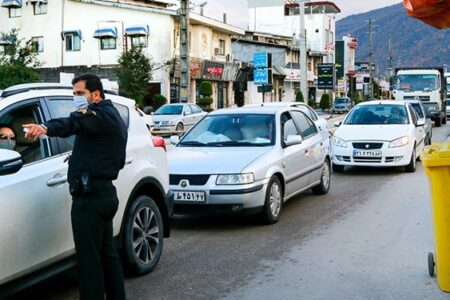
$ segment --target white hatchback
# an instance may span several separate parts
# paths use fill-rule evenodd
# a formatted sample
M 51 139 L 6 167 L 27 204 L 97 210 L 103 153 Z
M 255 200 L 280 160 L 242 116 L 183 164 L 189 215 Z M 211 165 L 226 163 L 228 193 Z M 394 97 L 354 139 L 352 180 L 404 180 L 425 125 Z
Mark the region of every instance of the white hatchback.
M 44 138 L 36 142 L 25 139 L 21 124 L 32 123 L 40 124 L 52 118 L 66 117 L 74 110 L 72 91 L 71 87 L 52 86 L 35 84 L 20 88 L 10 88 L 4 91 L 0 103 L 0 123 L 9 127 L 15 132 L 16 145 L 14 150 L 0 150 L 0 241 L 0 299 L 14 290 L 20 289 L 74 265 L 74 246 L 70 220 L 71 200 L 67 180 L 67 164 L 63 161 L 73 146 L 74 138 Z M 107 93 L 107 98 L 112 100 L 128 127 L 128 138 L 126 164 L 115 183 L 120 204 L 114 222 L 114 234 L 118 240 L 124 262 L 133 273 L 141 274 L 149 272 L 155 268 L 161 255 L 164 237 L 168 237 L 170 232 L 169 221 L 173 205 L 170 201 L 169 190 L 168 161 L 164 149 L 154 146 L 143 114 L 136 109 L 134 101 Z
M 419 120 L 417 114 L 410 104 L 402 101 L 373 101 L 360 104 L 353 109 L 336 131 L 332 140 L 333 168 L 334 172 L 342 172 L 346 166 L 392 167 L 397 166 L 405 166 L 407 172 L 414 172 L 416 168 L 416 161 L 424 147 L 425 133 L 423 120 Z

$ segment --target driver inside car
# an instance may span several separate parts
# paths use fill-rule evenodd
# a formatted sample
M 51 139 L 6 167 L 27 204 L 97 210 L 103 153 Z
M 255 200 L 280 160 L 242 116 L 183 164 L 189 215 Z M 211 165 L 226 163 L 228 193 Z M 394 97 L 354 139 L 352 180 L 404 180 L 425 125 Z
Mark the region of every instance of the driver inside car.
M 13 150 L 15 149 L 16 143 L 16 136 L 14 132 L 9 126 L 5 125 L 0 125 L 0 149 Z

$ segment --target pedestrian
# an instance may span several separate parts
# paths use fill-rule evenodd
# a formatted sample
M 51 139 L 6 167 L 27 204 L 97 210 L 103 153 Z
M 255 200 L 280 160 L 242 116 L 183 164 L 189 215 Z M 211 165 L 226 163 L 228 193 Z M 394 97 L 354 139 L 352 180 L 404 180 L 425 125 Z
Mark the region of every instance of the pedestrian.
M 73 79 L 72 83 L 73 87 L 74 101 L 77 111 L 71 113 L 69 117 L 51 120 L 41 125 L 31 124 L 23 125 L 26 138 L 37 140 L 40 136 L 61 137 L 76 136 L 72 154 L 69 159 L 68 180 L 72 199 L 71 220 L 78 266 L 80 287 L 80 300 L 91 300 L 104 299 L 106 294 L 106 299 L 125 299 L 123 273 L 117 248 L 113 240 L 113 220 L 118 208 L 118 201 L 116 189 L 112 183 L 118 176 L 120 170 L 124 167 L 125 163 L 127 136 L 127 128 L 119 113 L 110 100 L 106 100 L 101 80 L 94 74 L 85 74 Z

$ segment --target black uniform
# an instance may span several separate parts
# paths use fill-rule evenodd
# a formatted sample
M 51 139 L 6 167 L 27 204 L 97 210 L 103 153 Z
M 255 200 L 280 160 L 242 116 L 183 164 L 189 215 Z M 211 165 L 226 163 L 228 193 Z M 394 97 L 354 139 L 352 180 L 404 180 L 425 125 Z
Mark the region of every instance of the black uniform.
M 73 199 L 71 214 L 72 224 L 80 278 L 80 299 L 104 299 L 105 291 L 108 299 L 125 299 L 123 274 L 117 249 L 113 242 L 113 231 L 112 220 L 118 209 L 118 200 L 116 190 L 112 183 L 118 176 L 119 170 L 123 168 L 125 163 L 127 136 L 127 129 L 117 110 L 109 100 L 105 100 L 97 104 L 91 104 L 85 109 L 72 113 L 69 118 L 54 119 L 44 124 L 48 129 L 47 135 L 51 137 L 65 137 L 76 135 L 74 148 L 69 161 L 68 179 Z

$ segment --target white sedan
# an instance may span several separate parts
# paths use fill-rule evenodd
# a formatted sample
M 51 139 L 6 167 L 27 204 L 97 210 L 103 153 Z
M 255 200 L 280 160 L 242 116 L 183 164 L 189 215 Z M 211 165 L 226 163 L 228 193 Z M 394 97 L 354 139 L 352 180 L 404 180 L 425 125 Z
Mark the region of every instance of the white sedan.
M 334 172 L 343 172 L 346 166 L 390 167 L 399 166 L 405 166 L 406 172 L 415 172 L 417 159 L 424 146 L 425 134 L 423 120 L 419 120 L 417 114 L 410 104 L 402 101 L 371 101 L 356 106 L 350 113 L 336 131 L 332 140 L 333 166 Z
M 154 129 L 164 131 L 175 131 L 182 132 L 188 130 L 204 117 L 207 113 L 202 110 L 199 106 L 195 104 L 185 103 L 181 103 L 177 104 L 168 104 L 164 105 L 158 109 L 155 113 L 152 113 L 154 124 Z

